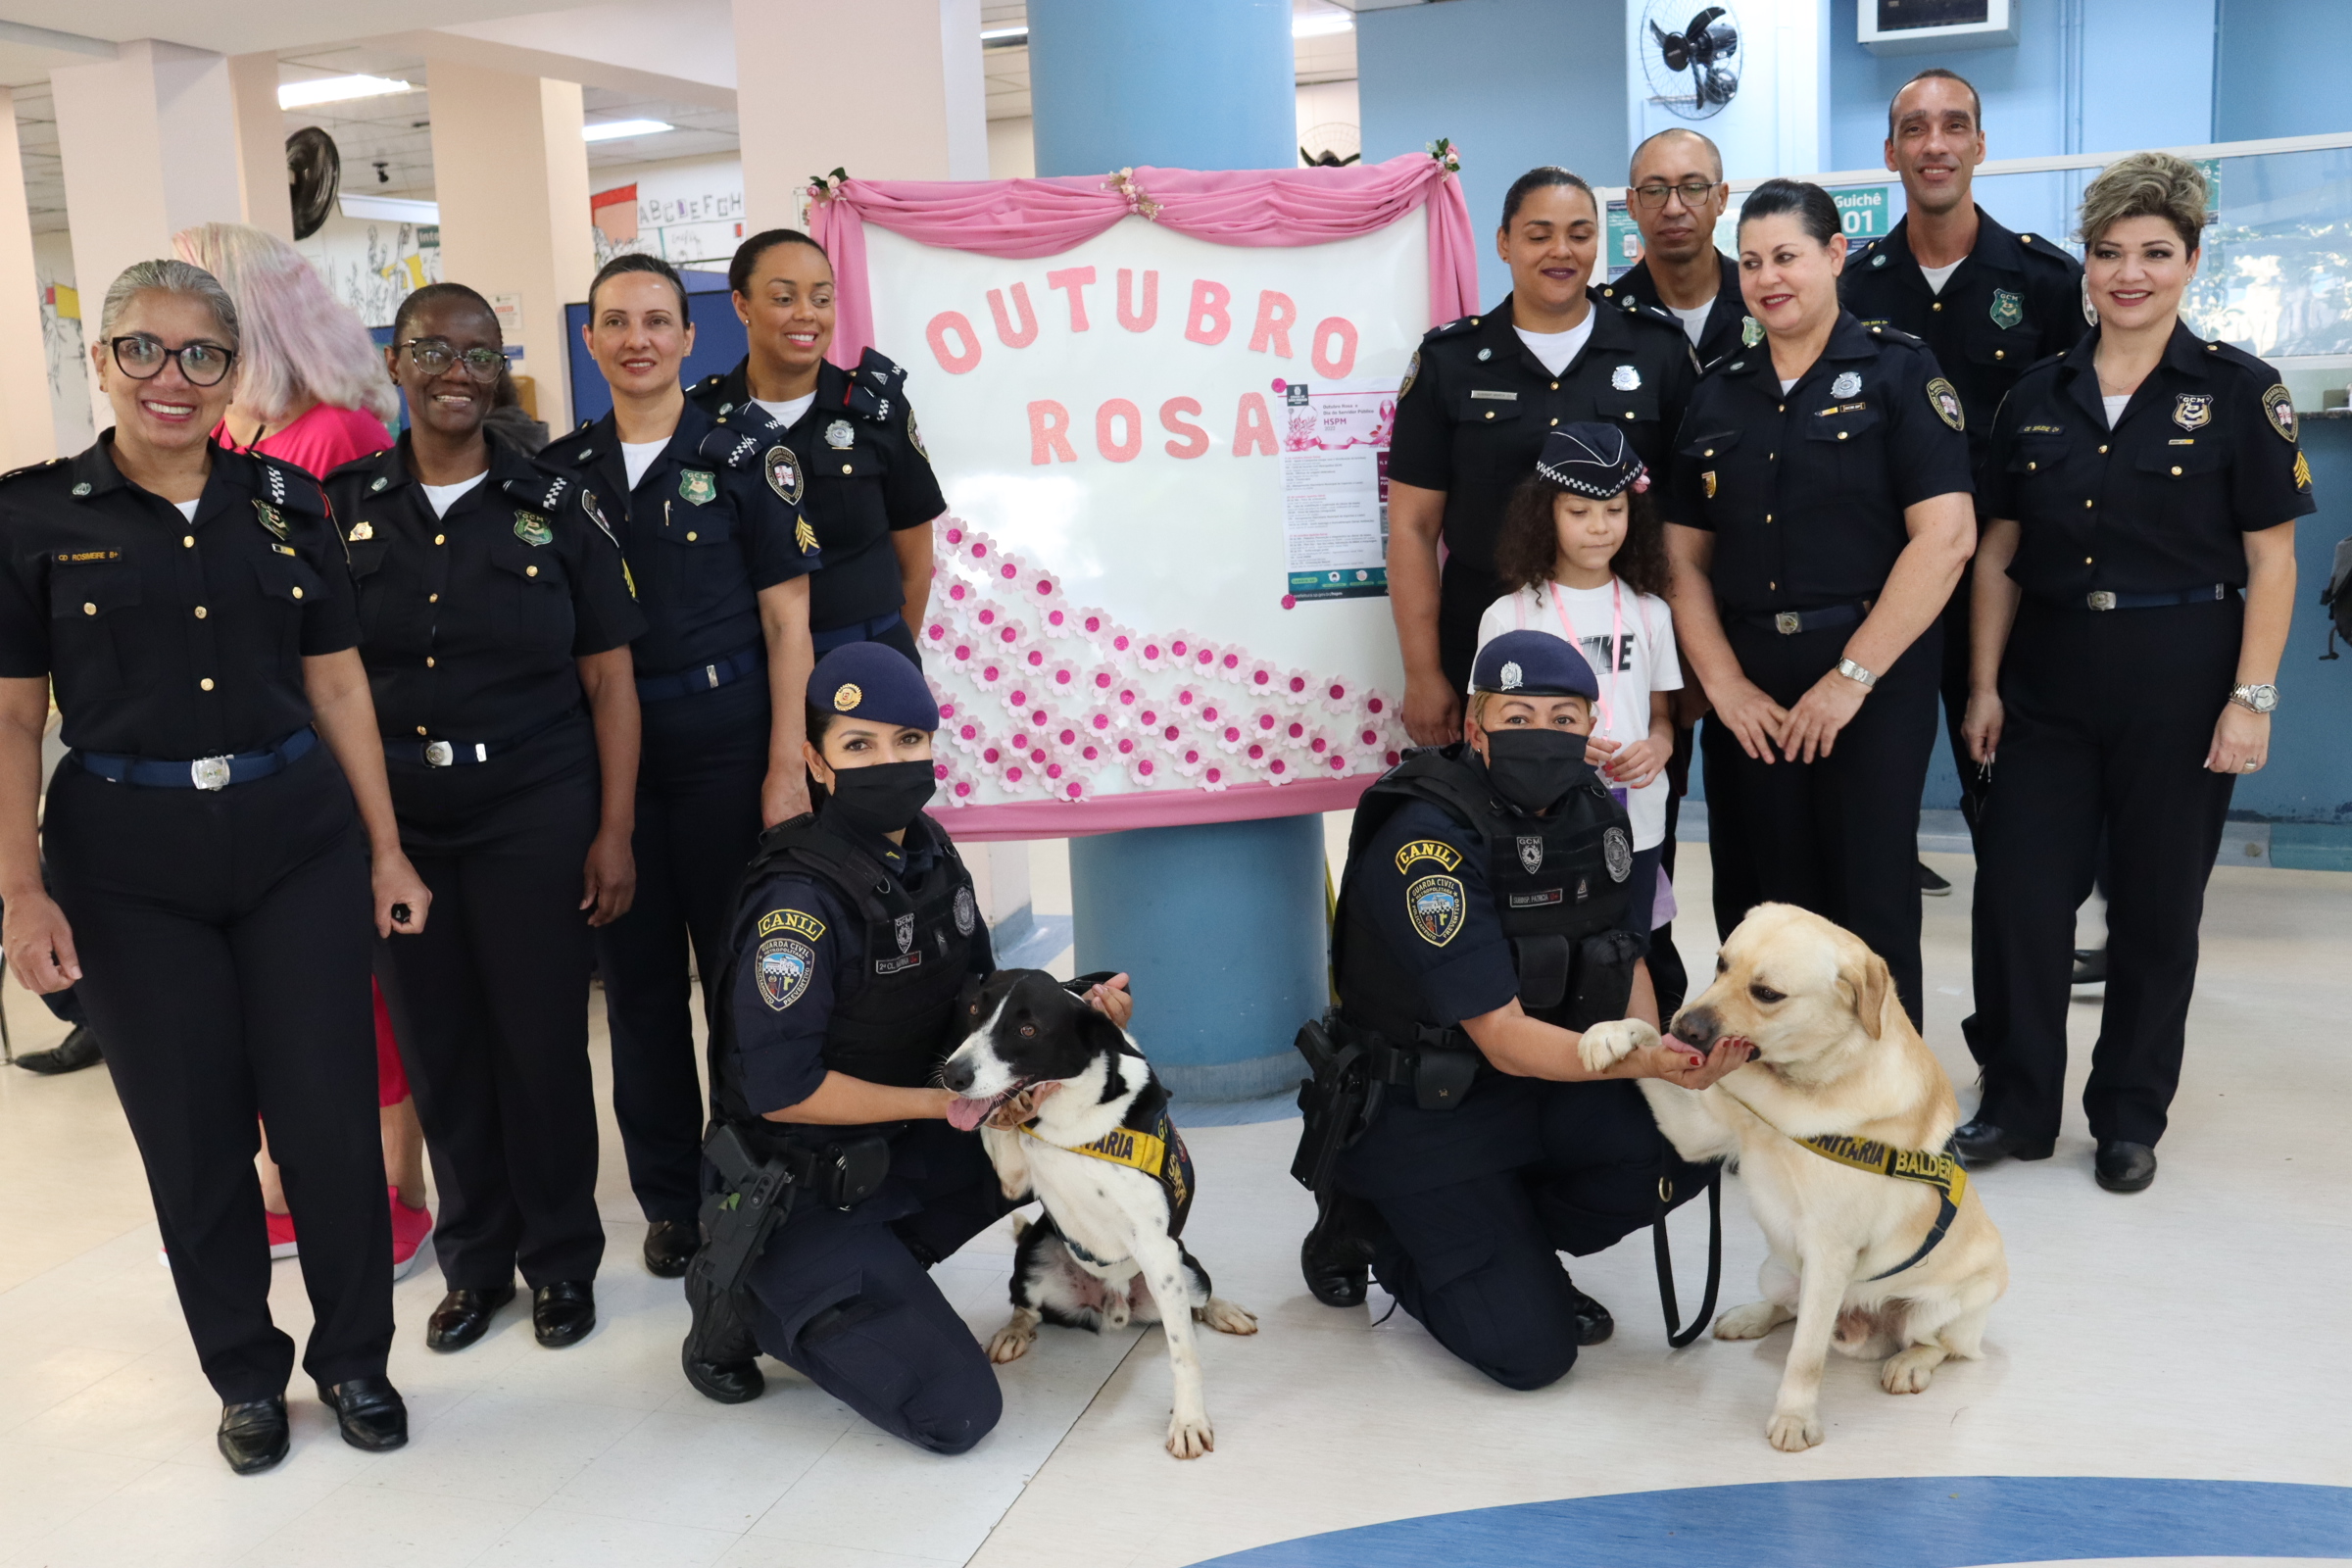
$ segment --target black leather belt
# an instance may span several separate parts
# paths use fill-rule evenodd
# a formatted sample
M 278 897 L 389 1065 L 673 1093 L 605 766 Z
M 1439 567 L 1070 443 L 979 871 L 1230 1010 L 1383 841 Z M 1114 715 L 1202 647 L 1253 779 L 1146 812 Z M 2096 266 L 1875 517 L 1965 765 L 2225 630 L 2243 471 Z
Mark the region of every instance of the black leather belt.
M 386 741 L 385 751 L 388 758 L 437 767 L 480 763 L 506 755 L 514 749 L 579 714 L 582 710 L 574 705 L 551 718 L 515 735 L 498 741 L 471 743 L 440 739 Z
M 2078 597 L 2041 596 L 2044 602 L 2060 609 L 2095 612 L 2159 608 L 2227 601 L 2236 592 L 2228 584 L 2214 584 L 2185 590 L 2154 593 L 2119 593 L 2107 591 L 2092 591 Z
M 1772 630 L 1785 636 L 1856 624 L 1866 617 L 1872 606 L 1871 600 L 1800 612 L 1784 612 L 1749 614 L 1740 617 L 1744 623 Z
M 764 644 L 755 644 L 723 657 L 713 662 L 667 674 L 638 677 L 635 684 L 640 703 L 670 700 L 722 687 L 765 666 Z
M 315 749 L 319 739 L 315 729 L 307 725 L 266 749 L 254 752 L 182 760 L 150 760 L 130 756 L 77 752 L 74 754 L 84 769 L 108 781 L 151 787 L 214 791 L 274 775 Z
M 819 657 L 837 648 L 878 637 L 903 618 L 899 612 L 895 612 L 851 625 L 810 632 L 812 652 Z

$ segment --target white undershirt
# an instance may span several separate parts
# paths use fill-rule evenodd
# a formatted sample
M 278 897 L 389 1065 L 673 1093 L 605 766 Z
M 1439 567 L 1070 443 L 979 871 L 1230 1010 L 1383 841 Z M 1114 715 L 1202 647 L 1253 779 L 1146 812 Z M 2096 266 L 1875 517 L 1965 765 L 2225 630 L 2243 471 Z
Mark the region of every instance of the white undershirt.
M 1523 328 L 1514 328 L 1521 340 L 1553 376 L 1560 375 L 1583 350 L 1592 331 L 1595 318 L 1593 310 L 1588 309 L 1585 318 L 1578 326 L 1557 333 L 1536 333 Z
M 1667 307 L 1683 321 L 1686 332 L 1693 348 L 1697 347 L 1703 334 L 1706 322 L 1711 313 L 1713 301 L 1693 308 Z
M 1956 262 L 1939 268 L 1921 267 L 1921 270 L 1933 293 L 1939 295 L 1945 285 L 1962 262 Z
M 1792 390 L 1799 377 L 1781 378 L 1780 385 L 1784 397 Z
M 173 504 L 187 521 L 193 522 L 201 498 L 194 500 Z
M 445 517 L 451 506 L 462 496 L 483 483 L 487 476 L 485 472 L 452 484 L 440 485 L 420 484 L 419 486 L 437 517 Z
M 813 405 L 817 393 L 812 391 L 807 395 L 787 401 L 753 400 L 782 426 L 788 429 L 797 424 L 808 412 Z
M 2130 401 L 2132 394 L 2128 393 L 2120 395 L 2102 397 L 2108 426 L 2112 430 L 2116 425 Z
M 622 443 L 625 473 L 629 488 L 634 491 L 646 472 L 669 443 L 667 437 L 661 440 L 641 443 Z

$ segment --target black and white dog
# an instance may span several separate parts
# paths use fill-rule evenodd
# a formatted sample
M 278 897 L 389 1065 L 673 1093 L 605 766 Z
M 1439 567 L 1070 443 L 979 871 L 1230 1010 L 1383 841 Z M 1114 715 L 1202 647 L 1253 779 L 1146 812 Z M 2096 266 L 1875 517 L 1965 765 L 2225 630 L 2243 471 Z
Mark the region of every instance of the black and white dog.
M 1027 1352 L 1041 1322 L 1096 1330 L 1157 1320 L 1165 1331 L 1175 1395 L 1166 1446 L 1177 1458 L 1194 1458 L 1213 1448 L 1193 1324 L 1239 1336 L 1258 1332 L 1253 1314 L 1211 1294 L 1209 1275 L 1178 1241 L 1195 1188 L 1191 1160 L 1166 1111 L 1167 1094 L 1133 1042 L 1116 1024 L 1041 970 L 1009 969 L 994 973 L 963 1004 L 968 1036 L 943 1064 L 941 1082 L 956 1095 L 949 1119 L 962 1129 L 978 1128 L 1007 1199 L 1042 1200 L 1046 1215 L 1021 1231 L 1010 1289 L 1013 1316 L 988 1347 L 992 1360 L 1006 1363 Z

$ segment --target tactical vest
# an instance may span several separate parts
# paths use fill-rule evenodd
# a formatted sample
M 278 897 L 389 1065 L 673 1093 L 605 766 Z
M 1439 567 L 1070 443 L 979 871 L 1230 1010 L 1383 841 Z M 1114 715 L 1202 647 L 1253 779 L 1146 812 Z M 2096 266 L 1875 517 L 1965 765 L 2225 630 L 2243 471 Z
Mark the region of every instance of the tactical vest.
M 799 871 L 826 885 L 862 925 L 864 956 L 858 970 L 840 972 L 822 1053 L 826 1067 L 873 1083 L 908 1088 L 925 1085 L 957 1038 L 956 1003 L 979 923 L 971 879 L 946 833 L 919 812 L 906 835 L 909 858 L 927 841 L 939 858 L 920 891 L 911 893 L 885 865 L 814 815 L 804 814 L 765 832 L 743 884 L 721 997 L 733 997 L 737 965 L 763 961 L 765 941 L 797 941 L 788 930 L 745 950 L 756 932 L 743 928 L 770 912 L 742 902 L 781 870 Z M 722 1005 L 710 1050 L 714 1116 L 723 1121 L 757 1121 L 734 1073 L 734 1019 Z
M 1402 1047 L 1420 1042 L 1460 1046 L 1451 1019 L 1436 1018 L 1356 891 L 1356 871 L 1383 825 L 1408 800 L 1434 803 L 1475 835 L 1501 928 L 1511 942 L 1522 1006 L 1530 1014 L 1573 1029 L 1621 1016 L 1631 995 L 1633 943 L 1622 934 L 1633 858 L 1629 817 L 1592 771 L 1546 816 L 1524 815 L 1496 797 L 1465 743 L 1414 753 L 1366 791 L 1356 809 L 1335 929 L 1335 971 L 1343 1018 Z M 1430 840 L 1427 869 L 1441 875 L 1449 847 Z M 1416 848 L 1410 843 L 1396 853 L 1404 861 Z

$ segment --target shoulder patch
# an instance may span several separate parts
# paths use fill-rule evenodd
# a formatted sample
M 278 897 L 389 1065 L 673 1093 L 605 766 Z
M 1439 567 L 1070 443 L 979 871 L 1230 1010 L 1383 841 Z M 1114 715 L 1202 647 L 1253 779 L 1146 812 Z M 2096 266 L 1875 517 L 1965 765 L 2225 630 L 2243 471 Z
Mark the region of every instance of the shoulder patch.
M 1399 873 L 1407 873 L 1410 866 L 1422 860 L 1436 861 L 1446 872 L 1457 868 L 1462 858 L 1461 852 L 1444 841 L 1431 839 L 1416 839 L 1404 845 L 1396 852 L 1395 862 Z
M 1414 931 L 1431 946 L 1445 947 L 1457 935 L 1466 920 L 1466 893 L 1462 883 L 1451 875 L 1429 875 L 1410 883 L 1405 890 L 1406 910 Z
M 1965 430 L 1964 409 L 1955 388 L 1949 380 L 1939 376 L 1929 381 L 1925 389 L 1927 399 L 1931 407 L 1949 427 L 1956 431 Z
M 825 923 L 799 909 L 786 907 L 772 910 L 762 916 L 759 922 L 757 934 L 765 937 L 781 932 L 797 934 L 811 942 L 820 941 L 826 929 Z
M 754 956 L 755 977 L 761 1000 L 772 1010 L 781 1012 L 790 1008 L 806 992 L 815 970 L 814 953 L 807 944 L 793 937 L 778 935 L 763 939 Z
M 1411 356 L 1401 381 L 1397 395 L 1400 400 L 1411 391 L 1419 372 L 1421 361 L 1420 351 L 1416 349 Z
M 1426 344 L 1462 335 L 1474 330 L 1483 322 L 1483 317 L 1472 316 L 1460 318 L 1431 328 L 1426 332 L 1422 341 Z
M 2297 417 L 2289 393 L 2283 385 L 2274 382 L 2262 395 L 2261 401 L 2269 423 L 2274 430 L 2291 445 L 2297 441 Z

